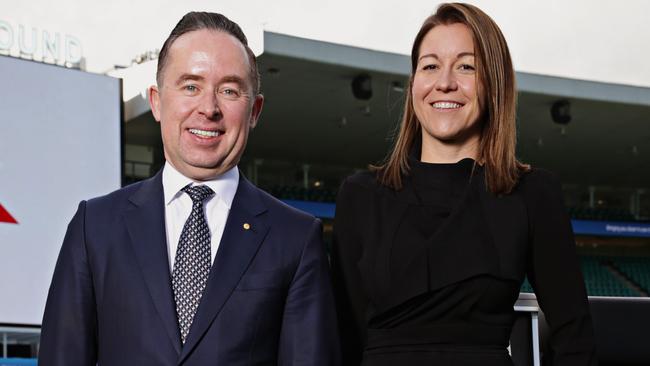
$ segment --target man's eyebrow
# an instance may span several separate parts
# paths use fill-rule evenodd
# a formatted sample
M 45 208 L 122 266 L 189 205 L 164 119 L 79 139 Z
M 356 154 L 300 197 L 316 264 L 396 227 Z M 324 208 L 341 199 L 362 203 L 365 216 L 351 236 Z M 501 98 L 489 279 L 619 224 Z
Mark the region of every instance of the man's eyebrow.
M 184 74 L 183 74 L 177 79 L 176 83 L 177 85 L 189 80 L 197 81 L 201 81 L 205 78 L 199 75 L 186 73 Z
M 204 81 L 205 77 L 196 74 L 187 73 L 180 75 L 176 82 L 176 85 L 179 85 L 187 81 Z M 246 85 L 246 81 L 242 77 L 232 74 L 234 75 L 227 75 L 221 78 L 220 83 L 236 83 L 241 87 Z
M 222 83 L 228 83 L 230 82 L 239 84 L 241 87 L 241 85 L 245 85 L 245 81 L 240 76 L 236 75 L 225 75 L 221 80 Z
M 474 57 L 476 55 L 472 52 L 461 52 L 457 54 L 456 59 L 461 58 L 466 56 L 470 56 Z M 418 61 L 422 60 L 424 58 L 431 57 L 437 59 L 435 60 L 439 60 L 439 58 L 437 54 L 433 53 L 428 53 L 430 54 L 426 54 L 419 57 Z

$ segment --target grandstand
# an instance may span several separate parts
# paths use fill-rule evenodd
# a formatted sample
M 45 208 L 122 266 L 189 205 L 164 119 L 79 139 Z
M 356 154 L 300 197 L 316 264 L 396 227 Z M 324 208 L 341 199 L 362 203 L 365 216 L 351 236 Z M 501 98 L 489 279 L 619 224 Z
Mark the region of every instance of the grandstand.
M 334 203 L 336 199 L 336 190 L 330 189 L 325 189 L 297 187 L 280 186 L 276 185 L 266 190 L 277 198 L 287 200 L 300 200 L 317 202 Z
M 612 264 L 615 268 L 637 285 L 647 294 L 650 290 L 650 258 L 626 257 L 619 257 L 614 260 Z
M 588 220 L 615 221 L 622 222 L 640 221 L 641 222 L 646 220 L 637 219 L 629 210 L 618 208 L 609 208 L 605 207 L 601 208 L 581 207 L 568 207 L 568 211 L 571 217 L 575 219 Z
M 583 274 L 588 295 L 593 296 L 642 296 L 639 292 L 630 287 L 626 282 L 624 278 L 620 277 L 612 270 L 611 263 L 606 259 L 595 257 L 581 257 L 581 267 Z

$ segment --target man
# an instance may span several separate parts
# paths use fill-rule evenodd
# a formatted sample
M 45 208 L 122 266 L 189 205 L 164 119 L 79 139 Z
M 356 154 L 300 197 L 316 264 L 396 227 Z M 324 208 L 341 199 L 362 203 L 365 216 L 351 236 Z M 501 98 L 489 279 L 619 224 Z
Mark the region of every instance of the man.
M 249 130 L 257 123 L 263 104 L 255 58 L 239 26 L 218 13 L 189 13 L 179 22 L 163 46 L 159 56 L 157 84 L 148 90 L 153 116 L 160 123 L 166 161 L 164 168 L 153 178 L 81 204 L 69 226 L 55 270 L 44 315 L 39 362 L 42 366 L 111 365 L 121 366 L 170 365 L 329 365 L 338 363 L 338 346 L 333 302 L 318 220 L 287 206 L 253 186 L 241 176 L 236 166 L 246 145 Z

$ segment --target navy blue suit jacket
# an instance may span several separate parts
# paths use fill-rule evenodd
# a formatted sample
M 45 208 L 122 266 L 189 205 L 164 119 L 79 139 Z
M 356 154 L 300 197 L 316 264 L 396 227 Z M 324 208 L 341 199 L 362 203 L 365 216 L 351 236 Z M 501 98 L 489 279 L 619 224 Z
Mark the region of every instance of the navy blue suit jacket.
M 160 172 L 154 177 L 101 197 L 82 202 L 68 228 L 55 270 L 44 315 L 39 360 L 41 366 L 113 365 L 117 366 L 176 365 L 338 365 L 339 351 L 334 309 L 319 220 L 285 205 L 241 178 L 208 281 L 186 342 L 181 344 L 172 290 L 166 242 L 162 177 Z

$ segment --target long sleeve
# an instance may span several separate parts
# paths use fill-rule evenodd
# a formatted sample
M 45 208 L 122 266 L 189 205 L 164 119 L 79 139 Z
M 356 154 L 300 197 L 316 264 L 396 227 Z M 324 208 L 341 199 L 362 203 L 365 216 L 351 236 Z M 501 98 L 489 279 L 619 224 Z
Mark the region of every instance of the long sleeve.
M 333 282 L 339 322 L 339 329 L 341 337 L 343 365 L 359 365 L 361 361 L 363 348 L 365 344 L 366 322 L 366 309 L 368 301 L 363 292 L 360 273 L 357 264 L 362 254 L 362 239 L 358 230 L 356 220 L 361 205 L 354 184 L 346 180 L 341 187 L 338 194 L 336 205 L 334 236 L 331 258 Z
M 529 210 L 530 242 L 531 246 L 528 269 L 528 277 L 533 287 L 550 328 L 550 344 L 553 351 L 553 366 L 580 366 L 597 364 L 593 331 L 584 282 L 580 269 L 571 224 L 563 203 L 561 187 L 556 177 L 543 170 L 535 170 L 526 177 L 526 192 Z
M 92 278 L 85 245 L 85 202 L 82 202 L 69 225 L 57 262 L 46 305 L 42 327 L 40 353 L 38 363 L 42 366 L 88 366 L 95 365 L 97 361 L 97 328 L 96 309 Z

